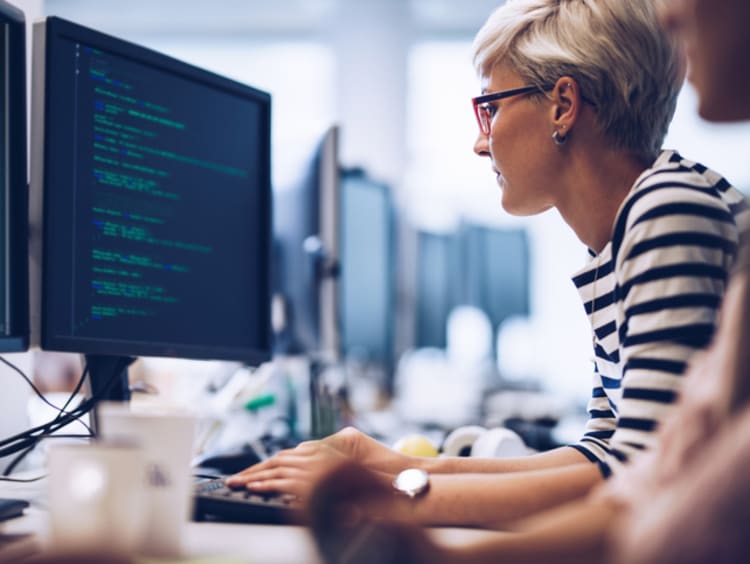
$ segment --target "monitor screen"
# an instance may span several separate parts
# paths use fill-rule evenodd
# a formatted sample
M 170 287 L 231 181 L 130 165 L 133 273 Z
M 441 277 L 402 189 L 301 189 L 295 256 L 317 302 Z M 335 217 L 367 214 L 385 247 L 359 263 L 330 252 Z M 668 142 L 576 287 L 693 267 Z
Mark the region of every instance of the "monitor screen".
M 530 263 L 528 235 L 525 229 L 498 228 L 464 223 L 462 230 L 464 266 L 464 302 L 482 309 L 487 315 L 494 329 L 498 328 L 505 319 L 513 315 L 529 316 L 530 310 Z
M 271 207 L 270 184 L 270 95 L 254 88 L 226 79 L 150 50 L 52 16 L 35 27 L 34 130 L 33 197 L 42 199 L 36 207 L 42 227 L 39 337 L 42 348 L 95 355 L 160 356 L 243 361 L 254 365 L 268 359 L 271 351 L 270 304 Z
M 306 160 L 296 165 L 296 174 L 289 174 L 289 180 L 274 187 L 274 231 L 276 260 L 274 290 L 283 302 L 284 318 L 277 335 L 276 350 L 281 354 L 323 354 L 336 357 L 340 349 L 339 318 L 338 310 L 339 200 L 338 127 L 332 126 L 317 138 L 307 154 Z
M 0 0 L 0 116 L 0 177 L 2 184 L 0 191 L 0 352 L 16 352 L 25 350 L 28 346 L 29 336 L 28 284 L 28 233 L 27 150 L 26 73 L 25 19 L 22 11 Z
M 341 235 L 340 239 L 341 255 L 340 305 L 342 322 L 341 342 L 343 356 L 388 367 L 393 362 L 396 300 L 395 265 L 395 225 L 391 195 L 387 186 L 371 179 L 362 170 L 352 170 L 343 174 L 341 181 Z
M 462 277 L 461 244 L 460 235 L 454 232 L 444 233 L 422 231 L 417 234 L 417 255 L 415 296 L 416 300 L 415 346 L 420 348 L 425 347 L 445 348 L 447 344 L 447 320 L 453 309 L 462 304 Z
M 447 320 L 454 307 L 469 305 L 481 309 L 487 316 L 494 330 L 507 318 L 513 315 L 527 316 L 530 312 L 530 263 L 528 234 L 524 229 L 506 229 L 468 223 L 464 223 L 456 231 L 445 233 L 419 232 L 417 246 L 416 321 L 416 346 L 444 348 L 447 344 L 446 327 Z

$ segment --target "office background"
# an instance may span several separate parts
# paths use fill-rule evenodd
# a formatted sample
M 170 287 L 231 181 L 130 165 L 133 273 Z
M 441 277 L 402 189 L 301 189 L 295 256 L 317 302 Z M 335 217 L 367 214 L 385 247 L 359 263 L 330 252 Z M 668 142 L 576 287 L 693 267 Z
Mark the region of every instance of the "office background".
M 273 96 L 273 149 L 274 181 L 279 183 L 324 128 L 334 122 L 341 126 L 340 158 L 344 166 L 359 166 L 392 188 L 399 212 L 410 226 L 438 233 L 451 231 L 463 220 L 499 227 L 524 227 L 529 233 L 531 262 L 531 316 L 504 333 L 499 362 L 517 377 L 536 377 L 549 390 L 564 397 L 585 398 L 589 391 L 590 345 L 587 323 L 569 276 L 586 260 L 585 250 L 554 211 L 532 218 L 512 218 L 499 207 L 500 196 L 487 160 L 476 157 L 471 151 L 477 130 L 469 100 L 480 89 L 471 64 L 471 38 L 498 2 L 493 0 L 291 0 L 281 3 L 265 0 L 215 0 L 210 3 L 187 0 L 130 0 L 126 4 L 109 0 L 16 0 L 15 4 L 25 12 L 29 23 L 44 15 L 57 15 L 141 44 L 269 91 Z M 665 145 L 719 170 L 742 189 L 750 189 L 750 166 L 739 138 L 748 134 L 748 125 L 719 126 L 705 124 L 695 117 L 695 95 L 686 87 Z M 30 396 L 23 382 L 3 370 L 2 429 L 25 428 L 26 407 L 17 398 Z M 401 311 L 397 349 L 409 348 L 409 316 Z M 414 288 L 400 286 L 402 309 L 416 299 Z M 30 368 L 30 355 L 12 355 L 22 367 Z M 401 259 L 407 269 L 411 260 L 407 251 Z

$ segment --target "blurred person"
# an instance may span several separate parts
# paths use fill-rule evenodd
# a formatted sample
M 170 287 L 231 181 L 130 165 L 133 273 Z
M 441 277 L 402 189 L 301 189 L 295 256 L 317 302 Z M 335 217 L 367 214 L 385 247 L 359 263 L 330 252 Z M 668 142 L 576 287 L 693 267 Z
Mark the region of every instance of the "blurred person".
M 750 484 L 744 475 L 750 461 L 750 351 L 747 346 L 750 334 L 750 251 L 744 255 L 741 274 L 733 279 L 723 311 L 726 319 L 709 354 L 700 358 L 695 368 L 716 374 L 720 377 L 708 379 L 702 389 L 695 390 L 680 409 L 680 417 L 671 422 L 662 439 L 666 450 L 675 441 L 667 458 L 668 464 L 657 472 L 645 460 L 639 466 L 640 476 L 634 475 L 633 480 L 650 478 L 650 482 L 634 496 L 620 495 L 619 500 L 625 499 L 628 510 L 615 529 L 613 537 L 618 561 L 642 564 L 740 563 L 748 560 L 750 524 Z M 662 17 L 666 27 L 683 39 L 689 59 L 689 79 L 699 94 L 699 115 L 710 121 L 727 122 L 750 119 L 750 35 L 746 32 L 750 18 L 750 3 L 746 0 L 663 0 Z M 638 511 L 638 505 L 648 499 L 650 511 Z M 693 429 L 691 433 L 678 439 L 683 428 Z
M 579 443 L 527 457 L 504 459 L 451 458 L 425 459 L 398 454 L 352 428 L 286 451 L 231 478 L 228 484 L 260 491 L 281 490 L 306 498 L 313 475 L 342 461 L 355 459 L 386 485 L 404 469 L 419 468 L 430 473 L 429 489 L 411 502 L 410 514 L 421 523 L 494 527 L 584 496 L 594 487 L 655 444 L 656 428 L 670 414 L 684 382 L 683 373 L 689 358 L 712 339 L 718 307 L 736 254 L 739 232 L 734 214 L 744 212 L 743 197 L 720 175 L 671 151 L 660 151 L 684 76 L 681 53 L 658 25 L 655 4 L 649 0 L 509 0 L 493 13 L 474 39 L 475 65 L 481 78 L 484 94 L 472 100 L 480 132 L 473 150 L 489 160 L 499 183 L 503 208 L 516 215 L 531 215 L 555 208 L 588 248 L 592 261 L 573 277 L 591 323 L 595 361 L 589 422 Z

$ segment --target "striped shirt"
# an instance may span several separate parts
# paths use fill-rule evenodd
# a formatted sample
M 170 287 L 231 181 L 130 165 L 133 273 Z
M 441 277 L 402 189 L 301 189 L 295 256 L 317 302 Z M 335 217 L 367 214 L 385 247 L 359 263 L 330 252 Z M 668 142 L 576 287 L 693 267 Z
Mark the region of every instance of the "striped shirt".
M 592 260 L 573 277 L 592 327 L 594 351 L 594 383 L 588 407 L 589 417 L 583 438 L 574 447 L 599 466 L 604 476 L 608 476 L 636 453 L 654 445 L 656 427 L 671 411 L 680 389 L 687 361 L 696 350 L 705 347 L 712 337 L 719 306 L 738 247 L 739 224 L 744 224 L 748 209 L 743 195 L 718 174 L 671 151 L 663 151 L 649 169 L 640 175 L 619 209 L 614 225 L 612 239 L 598 255 L 591 251 Z

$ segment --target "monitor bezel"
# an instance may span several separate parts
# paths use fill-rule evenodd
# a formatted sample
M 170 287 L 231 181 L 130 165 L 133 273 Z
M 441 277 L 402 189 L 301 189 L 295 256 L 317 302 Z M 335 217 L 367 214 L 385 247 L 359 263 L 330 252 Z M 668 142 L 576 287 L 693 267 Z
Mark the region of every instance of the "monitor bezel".
M 51 212 L 44 204 L 45 196 L 53 187 L 49 176 L 54 174 L 54 165 L 49 145 L 53 136 L 49 133 L 54 126 L 49 118 L 56 109 L 54 97 L 44 95 L 43 100 L 36 99 L 35 104 L 39 122 L 34 128 L 37 137 L 34 153 L 37 163 L 31 168 L 37 195 L 42 201 L 36 205 L 37 214 L 41 211 L 40 224 L 42 228 L 40 259 L 41 272 L 38 298 L 40 309 L 34 317 L 34 325 L 38 330 L 38 342 L 42 349 L 97 355 L 128 356 L 149 356 L 238 361 L 254 365 L 271 360 L 272 338 L 270 313 L 271 301 L 271 272 L 270 265 L 272 248 L 271 203 L 271 98 L 268 93 L 194 66 L 150 49 L 57 17 L 49 17 L 35 25 L 35 97 L 41 91 L 46 93 L 50 74 L 54 70 L 58 55 L 54 46 L 61 40 L 79 41 L 100 50 L 150 66 L 258 103 L 261 109 L 261 134 L 267 142 L 260 144 L 267 149 L 262 157 L 263 176 L 259 184 L 261 211 L 258 215 L 259 226 L 266 239 L 262 244 L 267 266 L 264 287 L 265 299 L 259 301 L 259 314 L 264 320 L 264 342 L 241 347 L 204 346 L 196 344 L 97 338 L 52 334 L 46 315 L 53 292 L 54 281 L 49 268 L 49 244 L 54 234 L 42 227 L 49 224 Z
M 5 90 L 6 104 L 2 110 L 5 114 L 6 133 L 6 150 L 2 157 L 5 163 L 6 176 L 3 180 L 5 247 L 5 293 L 0 297 L 5 305 L 7 330 L 0 335 L 0 352 L 25 352 L 29 345 L 28 239 L 29 235 L 28 221 L 27 100 L 26 69 L 26 26 L 23 12 L 11 4 L 0 1 L 0 24 L 6 27 L 5 55 L 7 67 L 2 86 Z

